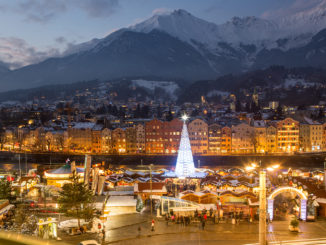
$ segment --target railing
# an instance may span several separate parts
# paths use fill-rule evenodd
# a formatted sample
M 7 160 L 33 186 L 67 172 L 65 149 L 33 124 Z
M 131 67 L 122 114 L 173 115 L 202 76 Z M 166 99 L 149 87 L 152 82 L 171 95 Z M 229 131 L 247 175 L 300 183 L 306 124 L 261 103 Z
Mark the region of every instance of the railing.
M 53 245 L 57 244 L 57 243 L 53 241 L 52 243 L 50 240 L 44 240 L 34 237 L 24 235 L 16 233 L 6 232 L 0 232 L 0 244 L 13 245 Z M 61 243 L 60 244 L 64 245 L 67 243 Z

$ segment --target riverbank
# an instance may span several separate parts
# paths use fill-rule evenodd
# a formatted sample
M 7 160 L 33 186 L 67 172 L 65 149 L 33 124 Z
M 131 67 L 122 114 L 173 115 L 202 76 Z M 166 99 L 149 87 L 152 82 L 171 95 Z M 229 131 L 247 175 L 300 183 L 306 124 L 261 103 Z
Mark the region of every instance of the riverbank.
M 220 168 L 223 167 L 243 167 L 249 163 L 261 161 L 263 166 L 277 163 L 284 167 L 296 167 L 323 168 L 326 155 L 326 153 L 320 153 L 318 154 L 283 155 L 236 155 L 200 156 L 194 156 L 194 160 L 196 167 Z M 158 166 L 174 167 L 177 156 L 175 155 L 107 155 L 91 154 L 93 163 L 104 163 L 106 167 L 121 166 L 134 166 L 139 165 L 142 163 L 146 165 L 151 164 Z M 85 155 L 81 154 L 53 153 L 24 153 L 0 152 L 0 163 L 17 163 L 21 162 L 21 164 L 32 163 L 43 164 L 64 163 L 68 157 L 71 161 L 76 161 L 76 163 L 84 163 Z

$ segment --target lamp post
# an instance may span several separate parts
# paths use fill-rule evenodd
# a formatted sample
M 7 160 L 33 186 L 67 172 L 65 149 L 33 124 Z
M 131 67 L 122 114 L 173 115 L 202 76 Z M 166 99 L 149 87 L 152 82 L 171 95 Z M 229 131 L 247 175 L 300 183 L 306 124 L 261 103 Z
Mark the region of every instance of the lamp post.
M 260 185 L 259 192 L 259 244 L 262 245 L 266 245 L 267 243 L 267 231 L 266 218 L 267 214 L 266 209 L 266 170 L 268 171 L 274 171 L 274 170 L 279 168 L 278 164 L 273 165 L 272 167 L 267 167 L 265 171 L 261 166 L 261 160 L 259 163 L 259 187 Z M 251 166 L 247 166 L 246 169 L 248 171 L 254 170 L 257 166 L 256 164 L 251 164 Z
M 266 245 L 266 171 L 260 169 L 259 174 L 259 184 L 260 188 L 259 195 L 259 244 L 262 245 Z
M 151 216 L 152 218 L 152 168 L 153 164 L 151 164 L 149 165 L 150 173 L 150 202 Z

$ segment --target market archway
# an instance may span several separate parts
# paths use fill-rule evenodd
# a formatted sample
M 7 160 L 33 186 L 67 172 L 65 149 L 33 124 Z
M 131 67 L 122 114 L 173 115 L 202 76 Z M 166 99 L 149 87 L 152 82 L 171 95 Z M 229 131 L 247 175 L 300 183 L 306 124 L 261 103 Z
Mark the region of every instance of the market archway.
M 271 221 L 273 219 L 274 199 L 276 196 L 282 193 L 289 192 L 293 192 L 299 196 L 301 200 L 300 211 L 300 218 L 305 221 L 307 216 L 306 214 L 307 212 L 307 196 L 300 190 L 296 188 L 288 186 L 284 187 L 282 187 L 278 188 L 271 193 L 267 199 L 268 203 L 268 213 Z

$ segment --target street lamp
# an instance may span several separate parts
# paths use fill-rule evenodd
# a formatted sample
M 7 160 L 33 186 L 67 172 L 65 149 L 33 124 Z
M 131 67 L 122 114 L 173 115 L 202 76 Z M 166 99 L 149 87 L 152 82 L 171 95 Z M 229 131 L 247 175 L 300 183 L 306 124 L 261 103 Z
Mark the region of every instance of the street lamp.
M 261 166 L 261 160 L 259 163 L 259 187 L 260 185 L 259 192 L 259 244 L 261 245 L 265 245 L 267 244 L 266 233 L 266 186 L 266 170 L 269 171 L 270 172 L 275 170 L 279 168 L 279 167 L 278 163 L 270 167 L 267 167 L 265 171 Z M 251 166 L 246 166 L 246 170 L 250 171 L 257 167 L 257 165 L 253 163 L 252 162 Z
M 149 165 L 150 175 L 150 208 L 151 210 L 150 209 L 151 213 L 151 218 L 152 216 L 152 170 L 153 164 L 151 164 Z

